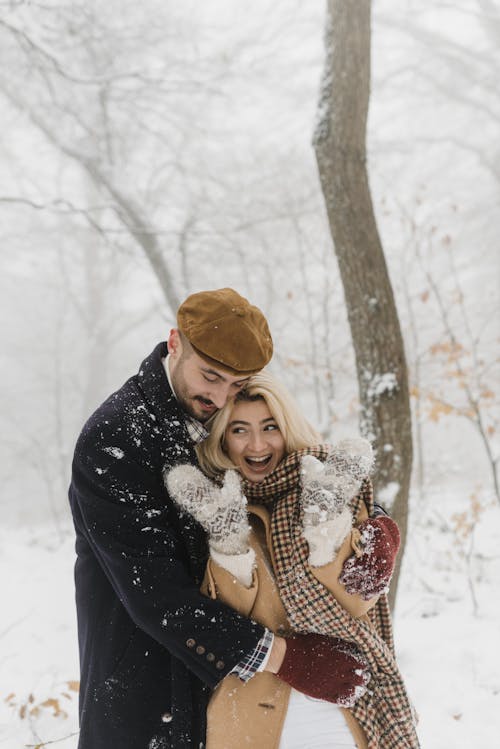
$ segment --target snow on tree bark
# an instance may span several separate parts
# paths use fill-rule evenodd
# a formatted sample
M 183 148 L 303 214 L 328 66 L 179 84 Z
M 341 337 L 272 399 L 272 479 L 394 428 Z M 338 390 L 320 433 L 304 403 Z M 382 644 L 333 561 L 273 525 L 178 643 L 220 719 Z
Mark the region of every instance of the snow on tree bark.
M 408 497 L 412 460 L 411 418 L 405 352 L 393 292 L 373 210 L 366 164 L 366 127 L 370 90 L 370 0 L 346 3 L 341 0 L 327 0 L 326 56 L 314 137 L 314 144 L 323 194 L 342 281 L 355 354 L 361 406 L 361 433 L 373 443 L 377 460 L 374 490 L 394 499 L 389 509 L 400 528 L 403 550 L 407 531 Z M 400 554 L 391 592 L 394 602 L 401 558 Z

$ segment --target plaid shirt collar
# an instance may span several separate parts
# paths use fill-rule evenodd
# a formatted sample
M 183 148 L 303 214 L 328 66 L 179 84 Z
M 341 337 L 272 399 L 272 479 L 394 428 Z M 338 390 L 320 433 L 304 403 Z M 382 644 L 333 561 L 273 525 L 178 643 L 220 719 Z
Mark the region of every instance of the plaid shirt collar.
M 186 416 L 185 422 L 189 434 L 194 443 L 198 444 L 206 439 L 209 435 L 208 431 L 203 424 L 193 417 Z
M 194 443 L 198 444 L 203 441 L 209 436 L 209 432 L 202 423 L 193 417 L 186 414 L 185 418 L 185 422 L 189 435 Z M 164 368 L 170 387 L 175 398 L 178 400 L 172 382 L 169 369 L 169 360 L 170 354 L 166 354 L 168 355 L 162 360 Z

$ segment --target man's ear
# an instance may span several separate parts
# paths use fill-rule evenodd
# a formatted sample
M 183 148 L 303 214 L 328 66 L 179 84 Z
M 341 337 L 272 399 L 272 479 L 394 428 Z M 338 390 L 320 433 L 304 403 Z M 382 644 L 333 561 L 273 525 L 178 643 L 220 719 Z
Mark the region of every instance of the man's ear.
M 182 352 L 182 345 L 178 329 L 171 329 L 167 343 L 168 350 L 169 354 L 176 358 L 178 358 Z

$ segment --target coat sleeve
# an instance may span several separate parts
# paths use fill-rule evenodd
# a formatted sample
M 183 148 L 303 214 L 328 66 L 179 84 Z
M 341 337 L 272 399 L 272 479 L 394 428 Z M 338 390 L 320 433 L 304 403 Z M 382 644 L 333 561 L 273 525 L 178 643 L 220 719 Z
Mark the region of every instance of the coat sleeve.
M 211 557 L 208 561 L 201 590 L 210 597 L 222 601 L 243 615 L 250 616 L 273 632 L 284 637 L 291 629 L 280 595 L 275 576 L 262 545 L 262 541 L 252 532 L 249 542 L 255 553 L 255 566 L 253 570 L 252 582 L 249 587 L 242 585 L 232 573 L 225 569 Z
M 345 609 L 353 616 L 357 618 L 366 615 L 371 608 L 377 603 L 379 596 L 375 596 L 365 601 L 360 595 L 347 593 L 344 586 L 338 580 L 343 568 L 344 562 L 354 554 L 355 542 L 355 531 L 351 531 L 345 539 L 332 562 L 319 567 L 310 567 L 311 572 L 317 580 L 323 584 L 341 605 Z M 356 525 L 368 518 L 368 513 L 365 504 L 361 502 L 356 521 Z
M 75 456 L 70 494 L 77 532 L 77 543 L 87 543 L 121 603 L 135 624 L 162 645 L 208 685 L 215 686 L 245 655 L 253 650 L 264 633 L 262 626 L 242 616 L 220 602 L 206 598 L 199 592 L 189 568 L 189 558 L 177 526 L 179 519 L 165 491 L 160 477 L 128 453 L 127 448 L 90 444 L 91 437 L 78 444 Z

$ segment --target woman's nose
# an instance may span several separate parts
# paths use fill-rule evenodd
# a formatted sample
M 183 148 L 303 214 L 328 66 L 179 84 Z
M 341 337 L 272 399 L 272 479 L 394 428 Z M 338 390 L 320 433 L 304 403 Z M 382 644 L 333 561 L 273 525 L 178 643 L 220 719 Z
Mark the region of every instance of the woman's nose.
M 254 450 L 257 452 L 261 450 L 264 447 L 265 443 L 263 436 L 260 432 L 252 432 L 249 437 L 248 445 L 250 449 Z

